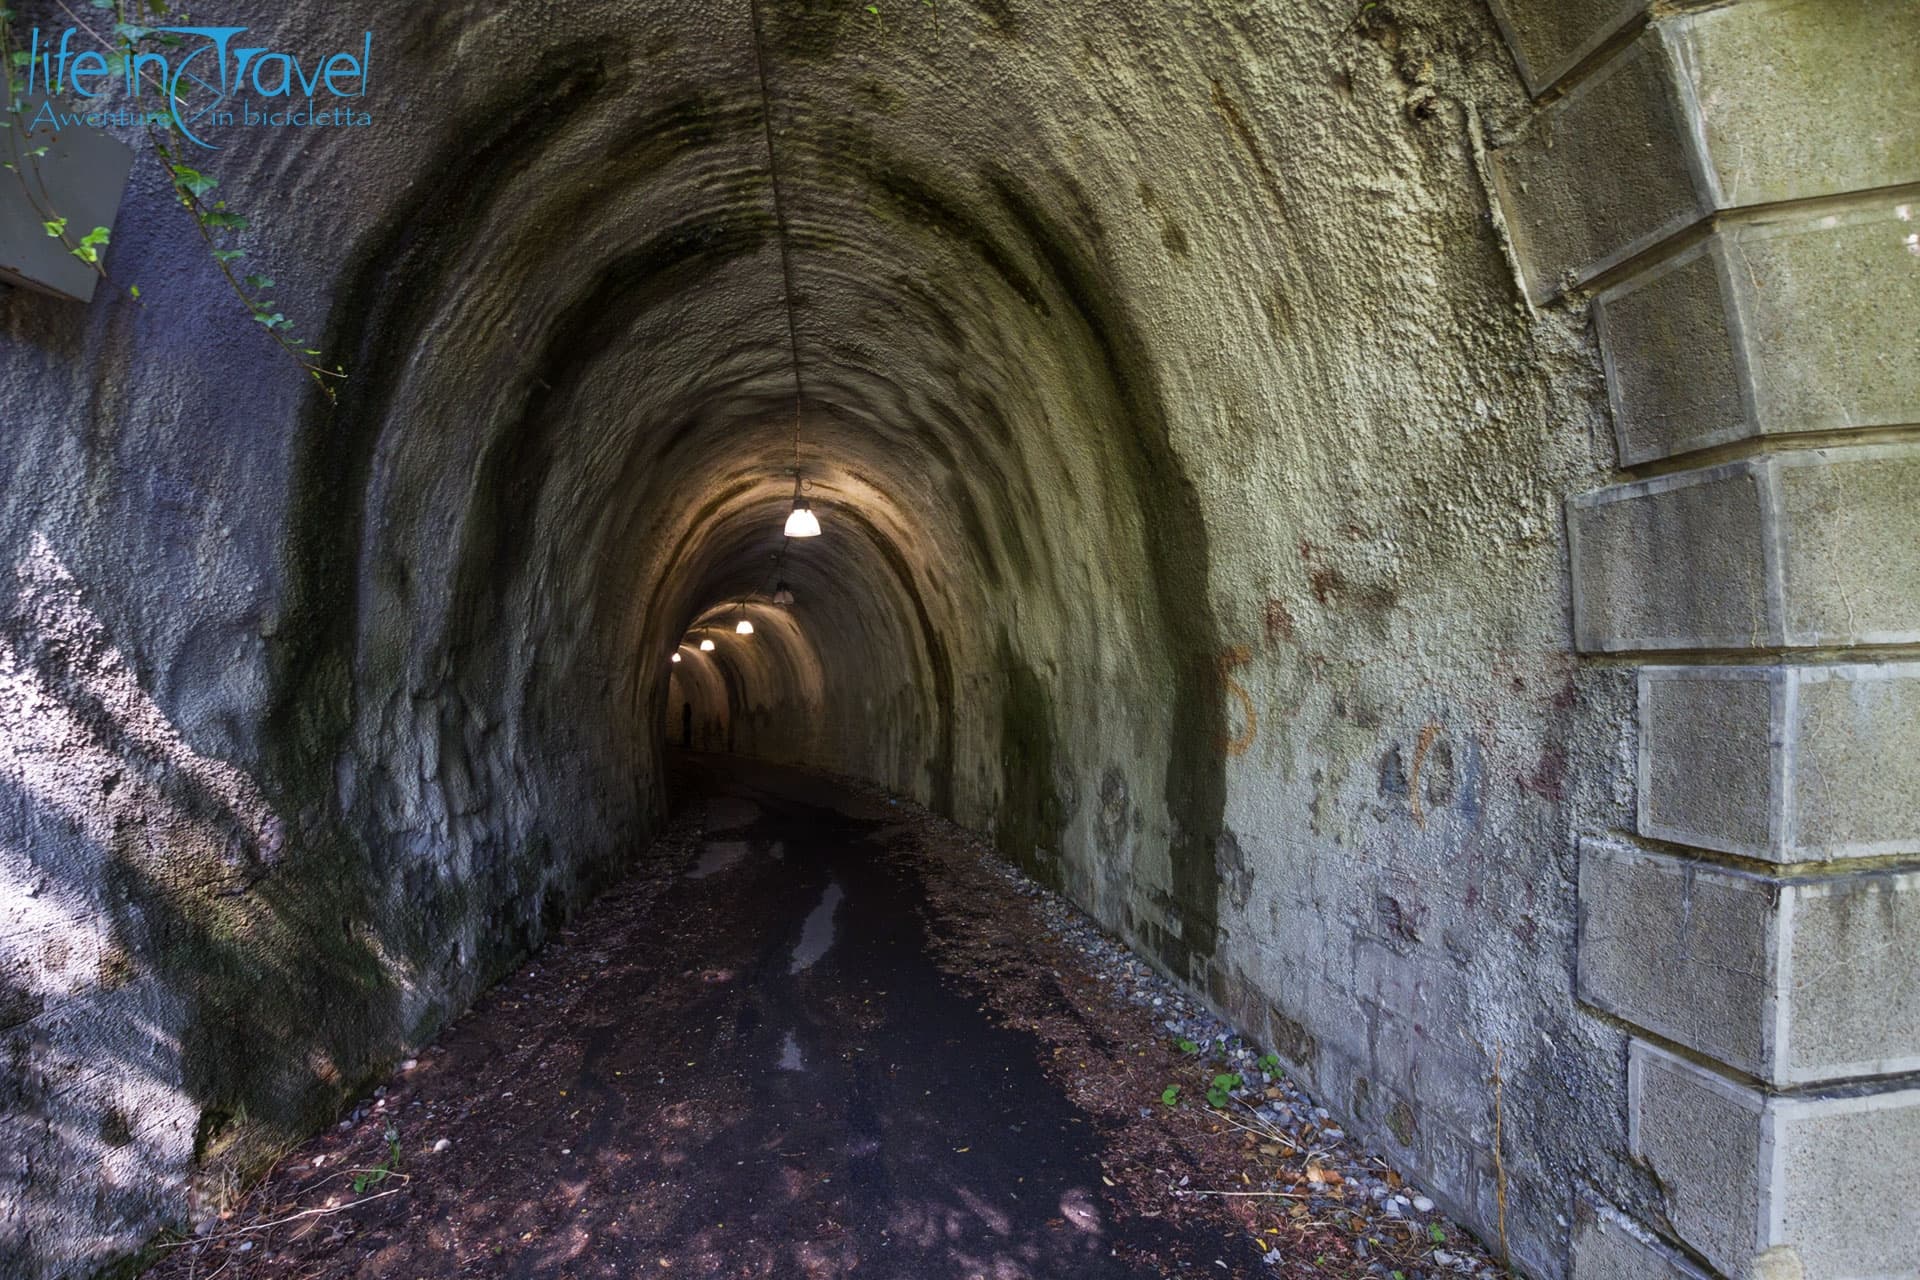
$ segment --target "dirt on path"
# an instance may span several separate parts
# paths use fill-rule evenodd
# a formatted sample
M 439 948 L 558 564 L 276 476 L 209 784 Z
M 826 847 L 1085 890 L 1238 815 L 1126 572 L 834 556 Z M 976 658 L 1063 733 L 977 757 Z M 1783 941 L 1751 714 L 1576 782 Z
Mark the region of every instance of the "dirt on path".
M 967 833 L 879 792 L 810 774 L 712 757 L 688 757 L 676 766 L 677 820 L 631 875 L 334 1128 L 290 1155 L 232 1210 L 147 1273 L 156 1280 L 383 1277 L 909 1277 L 927 1280 L 1162 1276 L 1403 1277 L 1480 1274 L 1485 1255 L 1439 1253 L 1416 1231 L 1380 1233 L 1325 1212 L 1342 1175 L 1291 1191 L 1283 1170 L 1261 1171 L 1265 1195 L 1203 1196 L 1211 1188 L 1254 1191 L 1247 1163 L 1295 1153 L 1201 1102 L 1208 1068 L 1165 1029 L 1164 1008 L 1125 994 L 1059 927 L 1060 905 L 990 862 Z M 1185 1099 L 1162 1103 L 1166 1082 L 1196 1079 Z

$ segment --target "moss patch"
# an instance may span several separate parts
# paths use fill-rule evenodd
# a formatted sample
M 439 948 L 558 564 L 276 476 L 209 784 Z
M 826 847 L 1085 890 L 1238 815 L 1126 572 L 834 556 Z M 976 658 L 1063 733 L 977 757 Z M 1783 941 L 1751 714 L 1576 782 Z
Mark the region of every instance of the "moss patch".
M 1061 888 L 1058 854 L 1066 818 L 1055 786 L 1056 740 L 1052 699 L 1046 684 L 1017 654 L 1004 634 L 999 641 L 999 663 L 1005 681 L 1000 708 L 1000 734 L 1002 775 L 1001 800 L 993 834 L 996 846 L 1025 870 L 1054 889 Z

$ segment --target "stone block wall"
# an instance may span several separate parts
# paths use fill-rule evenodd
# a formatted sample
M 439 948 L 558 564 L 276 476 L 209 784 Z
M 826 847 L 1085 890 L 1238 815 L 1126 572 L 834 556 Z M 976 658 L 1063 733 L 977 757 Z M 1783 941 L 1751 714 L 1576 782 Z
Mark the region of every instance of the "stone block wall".
M 1566 504 L 1576 644 L 1589 662 L 1638 669 L 1638 744 L 1634 826 L 1581 842 L 1578 990 L 1585 1005 L 1629 1028 L 1627 1123 L 1631 1153 L 1655 1175 L 1661 1201 L 1642 1223 L 1603 1202 L 1584 1201 L 1574 1214 L 1575 1280 L 1723 1275 L 1738 1280 L 1857 1280 L 1912 1275 L 1920 1250 L 1920 976 L 1920 803 L 1920 444 L 1920 364 L 1913 347 L 1920 300 L 1920 21 L 1904 0 L 1754 0 L 1711 6 L 1562 5 L 1493 0 L 1538 109 L 1529 127 L 1494 157 L 1497 187 L 1534 306 L 1592 304 L 1618 447 L 1617 481 Z

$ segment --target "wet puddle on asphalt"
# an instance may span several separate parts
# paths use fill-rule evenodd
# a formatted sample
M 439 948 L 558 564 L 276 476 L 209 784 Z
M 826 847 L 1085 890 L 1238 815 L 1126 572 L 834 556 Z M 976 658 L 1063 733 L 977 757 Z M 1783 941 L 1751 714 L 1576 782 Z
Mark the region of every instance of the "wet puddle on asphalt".
M 801 1072 L 806 1070 L 804 1058 L 795 1032 L 788 1030 L 785 1035 L 777 1065 L 781 1071 Z
M 695 866 L 685 874 L 687 879 L 700 880 L 732 868 L 742 862 L 749 852 L 749 845 L 743 841 L 711 841 L 706 843 Z
M 793 950 L 789 972 L 797 974 L 810 968 L 822 958 L 833 945 L 835 938 L 834 917 L 846 894 L 837 882 L 830 882 L 823 894 L 820 902 L 806 917 L 799 942 Z

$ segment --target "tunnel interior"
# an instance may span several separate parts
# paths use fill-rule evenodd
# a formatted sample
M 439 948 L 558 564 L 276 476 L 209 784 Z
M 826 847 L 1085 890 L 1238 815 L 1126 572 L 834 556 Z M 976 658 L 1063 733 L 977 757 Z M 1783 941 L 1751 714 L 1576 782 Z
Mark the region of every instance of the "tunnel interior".
M 223 1169 L 249 1169 L 408 1046 L 423 1043 L 636 862 L 669 807 L 664 766 L 690 706 L 695 747 L 821 768 L 888 787 L 965 826 L 1330 1087 L 1413 1101 L 1413 1081 L 1311 1005 L 1354 986 L 1350 961 L 1298 923 L 1342 891 L 1312 885 L 1362 832 L 1313 817 L 1337 791 L 1372 787 L 1379 734 L 1430 710 L 1420 686 L 1471 687 L 1485 654 L 1557 627 L 1559 570 L 1541 521 L 1592 458 L 1588 436 L 1549 425 L 1592 410 L 1589 356 L 1566 322 L 1524 323 L 1463 114 L 1442 127 L 1404 105 L 1428 80 L 1517 114 L 1525 103 L 1495 29 L 1472 4 L 1425 0 L 1380 15 L 1123 5 L 1100 20 L 996 1 L 882 6 L 803 0 L 677 6 L 573 0 L 545 19 L 530 7 L 293 6 L 256 20 L 261 39 L 374 30 L 393 128 L 309 132 L 294 150 L 231 146 L 218 157 L 222 194 L 272 205 L 251 241 L 348 375 L 325 397 L 207 303 L 208 269 L 154 167 L 137 167 L 114 261 L 143 280 L 146 307 L 63 310 L 16 290 L 5 297 L 7 403 L 71 406 L 22 415 L 7 512 L 26 540 L 10 641 L 24 680 L 94 737 L 65 772 L 21 781 L 19 848 L 48 804 L 89 834 L 55 842 L 53 930 L 79 927 L 161 1004 L 165 1042 L 112 1097 L 58 1092 L 62 1134 L 99 1131 L 101 1113 L 165 1116 L 105 1203 L 82 1173 L 35 1174 L 21 1196 L 42 1240 L 91 1234 L 106 1257 Z M 129 1056 L 113 983 L 86 993 L 49 1059 Z M 1426 606 L 1463 623 L 1413 682 L 1394 674 Z M 113 688 L 131 672 L 172 755 L 130 748 Z M 1564 1019 L 1564 999 L 1522 991 L 1500 1018 Z M 1507 802 L 1520 832 L 1566 822 L 1564 808 Z M 798 481 L 824 532 L 785 538 Z M 34 484 L 36 457 L 88 478 L 80 488 Z M 40 1137 L 37 1168 L 62 1168 L 66 1138 Z M 1459 1194 L 1474 1214 L 1492 1201 L 1477 1172 Z
M 341 664 L 357 672 L 354 731 L 377 734 L 399 691 L 441 680 L 483 703 L 496 683 L 525 691 L 498 709 L 528 735 L 598 733 L 608 770 L 658 785 L 657 726 L 670 722 L 676 673 L 705 743 L 875 779 L 996 833 L 1015 858 L 1061 875 L 1063 737 L 1097 737 L 1154 827 L 1125 875 L 1147 881 L 1184 923 L 1160 938 L 1165 962 L 1184 974 L 1213 931 L 1213 853 L 1224 797 L 1205 523 L 1179 456 L 1144 323 L 1115 298 L 1099 260 L 1107 233 L 1065 159 L 1038 152 L 1018 175 L 992 156 L 995 122 L 982 116 L 935 152 L 905 148 L 880 123 L 914 109 L 852 63 L 828 58 L 836 41 L 875 41 L 835 10 L 751 5 L 700 40 L 690 36 L 643 96 L 604 45 L 557 49 L 493 111 L 494 138 L 463 149 L 415 186 L 426 193 L 375 241 L 346 288 L 334 345 L 358 357 L 307 483 L 318 492 L 338 475 L 344 435 L 365 486 L 328 495 L 294 531 L 300 572 L 365 581 L 348 627 L 322 590 L 312 595 L 336 628 L 295 678 Z M 827 532 L 816 540 L 781 536 L 798 478 Z M 553 723 L 589 689 L 602 723 Z M 887 53 L 940 57 L 902 33 Z M 468 335 L 460 342 L 422 345 L 426 333 Z M 783 581 L 797 602 L 770 604 Z
M 1838 663 L 1847 644 L 1894 668 L 1912 641 L 1899 557 L 1820 541 L 1910 528 L 1912 388 L 1876 365 L 1889 411 L 1842 410 L 1844 439 L 1792 418 L 1647 444 L 1693 412 L 1694 351 L 1739 339 L 1716 369 L 1742 379 L 1840 305 L 1806 281 L 1853 280 L 1841 249 L 1797 275 L 1762 254 L 1911 222 L 1913 175 L 1859 112 L 1829 129 L 1814 184 L 1710 173 L 1709 152 L 1815 80 L 1812 57 L 1772 60 L 1750 104 L 1715 50 L 1813 49 L 1875 84 L 1910 22 L 1814 19 L 1800 0 L 1553 7 L 1522 0 L 1117 0 L 1091 5 L 1002 0 L 555 0 L 543 5 L 294 0 L 248 16 L 261 45 L 374 48 L 370 125 L 238 138 L 204 162 L 252 225 L 235 239 L 339 377 L 325 394 L 232 303 L 168 170 L 142 153 L 112 237 L 109 289 L 85 305 L 0 291 L 0 586 L 0 1064 L 0 1240 L 41 1280 L 125 1256 L 219 1185 L 255 1171 L 539 952 L 593 898 L 647 864 L 679 746 L 831 772 L 912 800 L 980 838 L 1243 1031 L 1530 1275 L 1562 1278 L 1599 1205 L 1693 1245 L 1705 1235 L 1636 1145 L 1647 1045 L 1773 1106 L 1781 1081 L 1717 1041 L 1662 972 L 1611 1004 L 1582 985 L 1604 859 L 1780 885 L 1800 853 L 1651 824 L 1653 670 L 1698 690 L 1784 689 L 1817 661 L 1823 689 L 1893 677 Z M 1784 692 L 1715 738 L 1715 780 L 1781 776 Z M 1888 566 L 1849 628 L 1781 595 L 1863 563 Z M 1790 487 L 1832 461 L 1826 447 L 1882 451 L 1844 497 Z M 1893 802 L 1866 872 L 1893 875 L 1913 858 L 1911 799 Z M 1894 719 L 1863 693 L 1846 710 L 1866 753 Z M 64 4 L 17 0 L 16 24 L 65 25 Z M 1735 103 L 1707 129 L 1645 122 Z M 1775 388 L 1846 384 L 1795 364 Z M 1900 344 L 1820 339 L 1818 359 Z M 784 535 L 798 493 L 822 534 Z M 1760 413 L 1751 387 L 1713 402 Z

